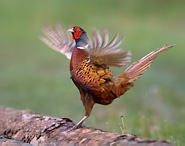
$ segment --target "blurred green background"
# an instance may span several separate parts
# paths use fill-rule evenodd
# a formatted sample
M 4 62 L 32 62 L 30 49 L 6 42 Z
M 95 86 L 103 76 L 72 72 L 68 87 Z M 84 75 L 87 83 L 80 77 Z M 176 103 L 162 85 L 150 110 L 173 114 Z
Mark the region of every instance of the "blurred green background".
M 111 36 L 118 32 L 122 35 L 126 36 L 125 44 L 127 49 L 132 51 L 132 62 L 139 59 L 154 49 L 161 47 L 165 44 L 178 44 L 157 58 L 154 62 L 149 70 L 145 72 L 144 76 L 135 82 L 135 87 L 108 106 L 95 105 L 90 118 L 86 121 L 85 125 L 106 130 L 113 132 L 122 133 L 118 124 L 122 125 L 121 116 L 123 115 L 126 128 L 128 133 L 160 140 L 166 140 L 177 145 L 185 143 L 185 78 L 185 16 L 185 1 L 156 0 L 152 1 L 142 0 L 138 1 L 134 0 L 100 0 L 87 1 L 83 0 L 77 1 L 67 0 L 69 1 L 59 0 L 48 1 L 26 0 L 13 1 L 7 0 L 0 0 L 0 105 L 6 106 L 18 109 L 30 109 L 35 112 L 46 115 L 71 118 L 74 122 L 78 122 L 84 115 L 84 109 L 81 102 L 79 93 L 77 89 L 70 79 L 69 70 L 69 60 L 64 56 L 52 50 L 38 39 L 38 35 L 42 34 L 41 27 L 46 24 L 56 25 L 58 23 L 63 23 L 66 27 L 73 25 L 81 26 L 90 35 L 93 28 L 101 29 L 105 28 L 109 30 Z M 125 70 L 125 66 L 119 69 L 113 68 L 116 75 Z

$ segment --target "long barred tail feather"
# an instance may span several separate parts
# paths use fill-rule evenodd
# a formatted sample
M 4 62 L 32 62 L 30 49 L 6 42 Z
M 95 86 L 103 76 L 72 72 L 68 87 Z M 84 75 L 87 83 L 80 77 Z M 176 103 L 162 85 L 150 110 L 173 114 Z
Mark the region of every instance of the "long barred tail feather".
M 126 69 L 122 74 L 126 75 L 126 76 L 128 79 L 127 83 L 129 83 L 133 81 L 142 76 L 142 73 L 149 68 L 154 59 L 160 54 L 165 51 L 169 48 L 173 47 L 174 46 L 176 45 L 168 45 L 170 46 L 164 45 L 163 47 L 154 51 L 153 51 L 145 56 L 139 60 L 135 62 Z

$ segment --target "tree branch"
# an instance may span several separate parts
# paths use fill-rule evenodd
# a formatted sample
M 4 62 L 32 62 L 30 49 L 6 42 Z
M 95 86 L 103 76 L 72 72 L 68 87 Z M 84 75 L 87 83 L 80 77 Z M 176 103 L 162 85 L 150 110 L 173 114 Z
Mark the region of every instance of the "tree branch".
M 71 127 L 75 125 L 70 119 L 66 118 L 58 118 L 46 116 L 39 115 L 32 112 L 28 110 L 17 110 L 5 107 L 0 106 L 0 146 L 8 142 L 18 143 L 23 146 L 25 143 L 35 145 L 64 145 L 68 144 L 73 145 L 127 145 L 127 146 L 136 144 L 143 145 L 151 145 L 149 146 L 156 145 L 169 146 L 173 144 L 163 141 L 158 141 L 136 136 L 137 135 L 132 135 L 128 134 L 122 135 L 116 133 L 112 133 L 108 132 L 98 129 L 91 128 L 83 126 L 75 130 L 70 132 L 65 132 Z

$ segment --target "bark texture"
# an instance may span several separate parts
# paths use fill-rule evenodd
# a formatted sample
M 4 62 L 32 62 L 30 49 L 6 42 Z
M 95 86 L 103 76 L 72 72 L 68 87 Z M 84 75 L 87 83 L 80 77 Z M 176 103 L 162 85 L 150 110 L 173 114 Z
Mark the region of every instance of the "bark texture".
M 158 141 L 136 136 L 137 135 L 132 135 L 128 134 L 122 135 L 116 133 L 112 133 L 108 132 L 98 129 L 91 128 L 83 126 L 73 131 L 69 132 L 65 131 L 67 130 L 75 124 L 68 118 L 58 118 L 40 115 L 32 112 L 28 110 L 17 110 L 5 107 L 0 106 L 0 145 L 6 146 L 11 145 L 16 146 L 20 145 L 23 146 L 40 145 L 44 146 L 51 145 L 57 146 L 64 145 L 104 145 L 119 145 L 126 146 L 135 145 L 158 146 L 156 145 L 165 146 L 169 146 L 173 144 L 163 141 Z

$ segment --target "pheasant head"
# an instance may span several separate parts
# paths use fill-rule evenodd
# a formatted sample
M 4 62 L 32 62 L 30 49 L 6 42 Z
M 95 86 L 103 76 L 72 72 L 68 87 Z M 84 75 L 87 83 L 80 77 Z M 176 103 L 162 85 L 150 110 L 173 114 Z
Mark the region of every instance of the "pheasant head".
M 88 38 L 86 34 L 86 30 L 85 32 L 82 28 L 75 26 L 74 27 L 68 30 L 68 31 L 72 33 L 72 37 L 75 41 L 76 43 L 76 47 L 82 47 L 87 45 L 88 43 Z

